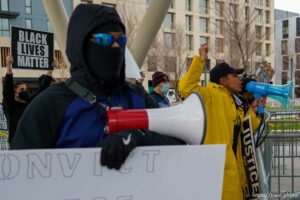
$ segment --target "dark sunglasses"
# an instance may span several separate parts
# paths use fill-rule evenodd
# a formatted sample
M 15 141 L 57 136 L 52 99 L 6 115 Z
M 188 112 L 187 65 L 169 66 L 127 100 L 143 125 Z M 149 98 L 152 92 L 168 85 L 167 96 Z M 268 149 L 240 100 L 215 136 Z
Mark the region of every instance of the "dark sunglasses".
M 94 34 L 95 41 L 93 41 L 97 44 L 104 46 L 112 46 L 115 41 L 119 44 L 120 47 L 125 47 L 126 45 L 126 35 L 124 35 L 122 34 L 117 37 L 114 36 L 110 34 L 102 33 L 96 33 L 98 34 Z

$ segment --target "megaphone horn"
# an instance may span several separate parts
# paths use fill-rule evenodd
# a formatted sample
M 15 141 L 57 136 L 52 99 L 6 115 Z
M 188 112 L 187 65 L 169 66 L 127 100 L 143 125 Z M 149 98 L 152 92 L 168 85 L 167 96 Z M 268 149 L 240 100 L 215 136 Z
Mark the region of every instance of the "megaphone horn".
M 187 99 L 180 104 L 175 106 L 165 108 L 151 109 L 132 109 L 130 110 L 114 109 L 107 110 L 107 124 L 106 131 L 110 134 L 116 133 L 123 130 L 138 129 L 148 129 L 152 131 L 157 132 L 163 135 L 166 135 L 178 138 L 190 144 L 203 144 L 205 138 L 206 128 L 206 116 L 204 106 L 201 97 L 196 93 L 192 93 Z
M 291 98 L 292 92 L 292 82 L 289 81 L 288 84 L 284 85 L 274 85 L 265 83 L 253 82 L 249 82 L 246 87 L 247 91 L 253 94 L 255 98 L 268 97 L 272 98 L 279 101 L 280 102 L 286 107 L 288 107 L 289 102 Z M 261 107 L 259 107 L 259 113 L 261 113 L 263 112 L 263 108 Z

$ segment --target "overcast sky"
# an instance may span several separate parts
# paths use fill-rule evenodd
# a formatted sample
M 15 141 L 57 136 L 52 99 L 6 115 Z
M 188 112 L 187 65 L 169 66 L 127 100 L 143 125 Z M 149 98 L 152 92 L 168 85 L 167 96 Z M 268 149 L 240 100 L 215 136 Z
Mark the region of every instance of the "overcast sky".
M 300 13 L 300 0 L 275 0 L 275 9 L 278 9 L 285 10 L 293 12 Z

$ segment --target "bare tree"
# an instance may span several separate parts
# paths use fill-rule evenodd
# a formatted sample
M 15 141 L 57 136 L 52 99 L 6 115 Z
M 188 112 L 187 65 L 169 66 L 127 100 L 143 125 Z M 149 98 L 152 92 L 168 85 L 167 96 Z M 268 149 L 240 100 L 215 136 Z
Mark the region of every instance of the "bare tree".
M 254 65 L 254 58 L 256 55 L 265 56 L 261 54 L 263 38 L 268 37 L 266 34 L 271 34 L 270 32 L 265 34 L 264 33 L 261 26 L 255 26 L 255 23 L 260 20 L 259 15 L 255 9 L 255 1 L 249 1 L 249 3 L 240 3 L 239 1 L 225 0 L 222 4 L 222 8 L 220 12 L 223 12 L 220 17 L 216 19 L 213 23 L 217 29 L 222 29 L 223 33 L 222 32 L 224 43 L 225 48 L 228 53 L 226 54 L 224 59 L 236 66 L 243 66 L 248 74 L 252 74 L 252 67 L 250 67 Z M 216 52 L 217 47 L 212 47 L 212 52 Z
M 126 29 L 127 42 L 127 46 L 130 50 L 133 43 L 133 39 L 134 39 L 138 29 L 138 27 L 142 20 L 145 13 L 145 12 L 140 5 L 139 7 L 138 5 L 131 2 L 127 2 L 126 0 L 119 0 L 117 3 L 117 4 L 116 8 L 122 20 L 125 25 Z
M 188 62 L 190 59 L 192 47 L 189 43 L 189 35 L 186 35 L 183 25 L 179 24 L 175 24 L 170 32 L 164 32 L 162 36 L 161 32 L 153 43 L 148 58 L 148 67 L 153 69 L 148 71 L 154 71 L 159 70 L 165 72 L 170 77 L 171 85 L 175 91 L 176 101 L 179 97 L 178 94 L 178 84 L 180 79 L 186 71 Z

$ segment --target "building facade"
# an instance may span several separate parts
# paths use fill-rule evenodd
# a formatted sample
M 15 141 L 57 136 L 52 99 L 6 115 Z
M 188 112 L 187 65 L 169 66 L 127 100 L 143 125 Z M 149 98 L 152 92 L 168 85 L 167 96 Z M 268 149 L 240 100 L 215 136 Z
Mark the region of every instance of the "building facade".
M 253 70 L 257 64 L 262 61 L 267 61 L 274 67 L 274 0 L 173 0 L 157 37 L 162 40 L 157 44 L 163 44 L 158 48 L 153 47 L 143 64 L 142 71 L 146 71 L 146 80 L 150 80 L 153 72 L 157 70 L 166 71 L 170 71 L 170 75 L 173 80 L 178 81 L 188 68 L 193 56 L 198 54 L 198 50 L 201 44 L 208 43 L 210 48 L 209 55 L 209 59 L 206 65 L 206 69 L 201 78 L 203 84 L 209 80 L 209 72 L 212 67 L 219 62 L 226 61 L 237 67 L 241 68 L 245 65 L 249 66 L 248 73 L 253 73 Z M 8 26 L 12 25 L 24 27 L 30 27 L 34 29 L 46 31 L 51 31 L 41 0 L 1 0 L 1 4 L 8 5 L 1 8 L 1 12 L 12 12 L 8 18 L 6 15 L 0 15 L 1 19 L 5 21 L 0 23 L 1 59 L 0 63 L 3 72 L 3 62 L 10 43 Z M 138 28 L 138 22 L 141 22 L 147 8 L 152 0 L 64 0 L 65 7 L 69 15 L 76 6 L 80 3 L 98 3 L 116 7 L 119 11 L 123 9 L 123 14 L 127 13 L 125 17 L 131 14 L 136 15 L 134 20 L 124 20 L 127 27 L 127 34 L 130 35 L 129 42 L 134 39 L 134 34 L 132 30 Z M 232 24 L 238 30 L 239 25 L 246 20 L 253 20 L 249 27 L 249 36 L 254 37 L 251 48 L 252 50 L 245 62 L 234 59 L 241 57 L 232 44 L 236 44 L 232 38 L 232 34 L 227 30 Z M 158 63 L 157 58 L 157 54 L 152 53 L 162 48 L 173 45 L 175 34 L 182 30 L 182 36 L 179 43 L 180 48 L 182 48 L 181 58 L 175 53 L 163 56 L 163 62 Z M 16 70 L 15 77 L 35 77 L 44 72 L 36 72 Z M 144 86 L 147 88 L 151 81 L 145 81 Z M 243 44 L 241 48 L 244 51 L 249 48 Z M 129 22 L 131 21 L 137 22 L 132 26 Z M 133 13 L 133 9 L 137 11 Z M 59 56 L 59 52 L 55 53 Z
M 289 81 L 293 81 L 294 88 L 293 95 L 294 98 L 300 98 L 300 16 L 295 16 L 285 19 L 277 20 L 275 24 L 275 39 L 276 51 L 275 53 L 276 57 L 275 61 L 276 71 L 275 75 L 276 77 L 276 84 L 285 84 Z

